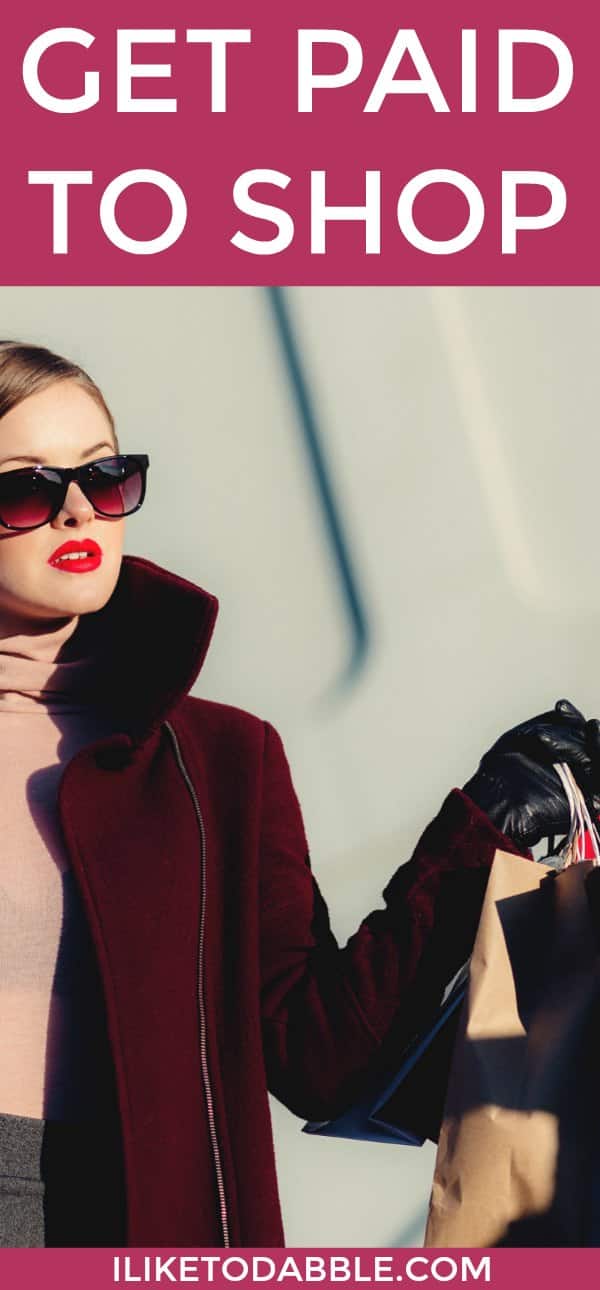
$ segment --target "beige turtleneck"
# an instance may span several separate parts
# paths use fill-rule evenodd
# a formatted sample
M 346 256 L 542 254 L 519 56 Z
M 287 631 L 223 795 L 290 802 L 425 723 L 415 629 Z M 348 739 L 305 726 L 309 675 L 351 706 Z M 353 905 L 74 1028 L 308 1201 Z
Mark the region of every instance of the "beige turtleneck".
M 92 655 L 77 659 L 74 636 L 76 619 L 37 634 L 0 637 L 1 840 L 0 863 L 0 1112 L 49 1119 L 83 1119 L 97 1115 L 103 1108 L 109 1067 L 102 994 L 88 929 L 66 854 L 58 816 L 57 790 L 64 767 L 83 746 L 110 732 L 109 720 L 94 704 L 94 676 L 100 663 Z

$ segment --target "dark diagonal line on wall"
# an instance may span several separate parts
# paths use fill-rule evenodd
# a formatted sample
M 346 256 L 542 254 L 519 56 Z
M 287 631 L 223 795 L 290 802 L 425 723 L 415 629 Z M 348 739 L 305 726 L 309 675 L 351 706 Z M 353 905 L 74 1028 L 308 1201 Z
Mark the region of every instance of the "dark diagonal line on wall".
M 267 289 L 283 359 L 319 502 L 328 546 L 333 560 L 337 581 L 350 636 L 348 657 L 334 684 L 335 691 L 344 690 L 355 682 L 365 663 L 369 650 L 370 641 L 368 619 L 355 568 L 351 557 L 350 546 L 339 503 L 335 495 L 331 472 L 328 466 L 314 398 L 311 392 L 284 289 L 274 286 Z

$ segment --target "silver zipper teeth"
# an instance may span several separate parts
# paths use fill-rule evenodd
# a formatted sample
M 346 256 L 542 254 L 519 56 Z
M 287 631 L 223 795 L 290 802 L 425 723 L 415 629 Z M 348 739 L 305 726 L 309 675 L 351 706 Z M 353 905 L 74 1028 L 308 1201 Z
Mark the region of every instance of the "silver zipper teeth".
M 201 879 L 202 883 L 200 925 L 198 945 L 197 994 L 200 1028 L 200 1047 L 201 1065 L 210 1137 L 218 1191 L 221 1223 L 225 1248 L 230 1248 L 229 1219 L 221 1156 L 215 1120 L 214 1105 L 208 1062 L 206 1012 L 204 992 L 204 950 L 206 915 L 206 833 L 202 814 L 196 791 L 184 761 L 177 736 L 169 721 L 164 723 L 172 742 L 178 766 L 185 782 L 193 804 L 201 837 Z

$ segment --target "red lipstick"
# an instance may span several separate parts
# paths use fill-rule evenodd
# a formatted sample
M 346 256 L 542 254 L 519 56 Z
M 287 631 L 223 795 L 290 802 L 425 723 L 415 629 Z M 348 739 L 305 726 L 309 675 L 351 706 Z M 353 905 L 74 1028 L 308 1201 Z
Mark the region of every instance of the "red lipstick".
M 102 559 L 102 550 L 96 542 L 90 539 L 86 539 L 81 541 L 71 540 L 64 543 L 53 552 L 48 561 L 53 568 L 70 573 L 83 573 L 95 570 L 99 567 Z

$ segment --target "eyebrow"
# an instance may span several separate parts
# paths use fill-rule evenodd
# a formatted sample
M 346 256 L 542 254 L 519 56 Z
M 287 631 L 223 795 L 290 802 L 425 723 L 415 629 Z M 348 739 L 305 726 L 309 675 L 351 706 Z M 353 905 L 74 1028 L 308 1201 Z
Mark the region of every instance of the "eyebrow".
M 36 465 L 45 465 L 49 466 L 51 463 L 42 461 L 39 457 L 24 455 L 17 455 L 4 459 L 0 461 L 1 466 L 13 461 Z M 80 461 L 84 462 L 85 458 L 97 452 L 100 448 L 107 447 L 114 449 L 114 445 L 106 441 L 102 441 L 87 449 L 81 454 Z

